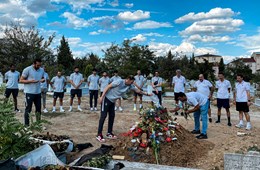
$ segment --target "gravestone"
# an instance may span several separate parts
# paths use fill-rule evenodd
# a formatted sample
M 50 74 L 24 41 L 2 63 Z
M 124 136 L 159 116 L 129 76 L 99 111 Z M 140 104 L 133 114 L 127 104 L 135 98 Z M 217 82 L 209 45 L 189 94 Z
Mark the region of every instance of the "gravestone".
M 229 153 L 224 155 L 224 169 L 227 170 L 260 170 L 260 157 L 259 153 L 257 154 L 250 154 L 250 153 L 245 155 L 241 154 L 231 154 Z
M 255 101 L 254 105 L 255 103 L 255 105 L 260 107 L 260 98 L 256 98 Z

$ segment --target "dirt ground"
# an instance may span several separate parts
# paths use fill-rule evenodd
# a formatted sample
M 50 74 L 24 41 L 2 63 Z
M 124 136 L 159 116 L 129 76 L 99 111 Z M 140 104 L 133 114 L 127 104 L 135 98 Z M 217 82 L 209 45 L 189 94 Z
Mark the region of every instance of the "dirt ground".
M 243 129 L 238 129 L 234 126 L 238 121 L 238 114 L 234 106 L 231 106 L 231 116 L 232 127 L 227 126 L 227 120 L 225 111 L 222 110 L 221 124 L 215 124 L 217 116 L 217 107 L 211 104 L 213 123 L 209 123 L 208 132 L 208 139 L 204 141 L 199 142 L 202 150 L 207 146 L 207 152 L 204 154 L 197 154 L 197 158 L 191 163 L 185 165 L 189 167 L 204 169 L 224 169 L 224 161 L 223 163 L 224 153 L 245 153 L 250 146 L 260 146 L 260 108 L 253 106 L 250 107 L 251 120 L 253 128 L 250 132 Z M 94 147 L 81 151 L 77 156 L 93 151 L 101 145 L 95 138 L 97 131 L 100 109 L 96 112 L 89 110 L 89 104 L 87 95 L 83 97 L 82 105 L 83 112 L 76 111 L 77 106 L 77 102 L 74 100 L 74 112 L 68 112 L 69 106 L 69 96 L 65 96 L 64 101 L 64 105 L 65 113 L 47 113 L 47 114 L 42 113 L 42 118 L 51 122 L 51 125 L 46 125 L 45 133 L 48 132 L 59 135 L 69 135 L 73 141 L 77 143 L 84 143 L 88 142 L 92 143 Z M 120 136 L 120 134 L 127 132 L 132 125 L 138 120 L 138 115 L 137 111 L 133 111 L 133 104 L 132 100 L 125 100 L 121 103 L 125 111 L 121 112 L 117 111 L 114 126 L 114 133 Z M 189 131 L 193 130 L 194 124 L 193 120 L 186 120 L 181 116 L 177 116 L 179 122 L 183 127 Z M 19 107 L 22 111 L 22 113 L 17 113 L 17 118 L 23 122 L 24 103 L 23 94 L 19 92 Z M 164 98 L 163 105 L 169 109 L 174 107 L 174 102 L 173 98 Z M 49 112 L 52 110 L 52 97 L 48 96 L 47 100 Z M 183 144 L 174 147 L 174 149 L 180 149 L 187 147 L 184 142 Z M 107 141 L 106 144 L 112 144 L 120 142 L 121 138 L 113 141 Z M 245 136 L 237 136 L 237 132 L 244 132 L 248 134 Z M 107 121 L 105 124 L 103 134 L 105 134 L 107 129 Z M 182 151 L 179 153 L 188 154 L 190 152 Z M 187 148 L 186 150 L 194 151 L 194 148 Z M 193 137 L 192 134 L 187 133 L 189 137 Z M 172 148 L 167 145 L 166 150 Z M 185 166 L 182 164 L 174 164 L 180 166 Z M 144 107 L 148 105 L 148 103 L 144 103 Z M 182 155 L 178 156 L 182 158 Z

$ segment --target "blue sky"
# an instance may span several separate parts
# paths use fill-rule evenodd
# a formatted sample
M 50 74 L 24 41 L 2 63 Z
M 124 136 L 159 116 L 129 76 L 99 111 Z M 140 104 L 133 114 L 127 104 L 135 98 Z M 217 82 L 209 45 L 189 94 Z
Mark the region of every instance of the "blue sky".
M 138 44 L 149 45 L 149 48 L 154 51 L 157 56 L 163 55 L 170 50 L 181 55 L 194 53 L 197 55 L 208 53 L 222 55 L 226 63 L 237 57 L 250 57 L 251 53 L 260 51 L 260 21 L 259 16 L 260 0 L 254 0 L 180 0 L 109 0 L 111 1 L 103 0 L 1 0 L 0 5 L 0 28 L 4 28 L 6 24 L 19 21 L 22 25 L 26 27 L 34 25 L 40 30 L 42 35 L 47 36 L 55 32 L 56 36 L 52 45 L 53 50 L 58 44 L 63 34 L 68 40 L 74 57 L 81 57 L 91 52 L 95 53 L 102 57 L 103 55 L 102 51 L 109 47 L 113 43 L 121 44 L 124 39 L 129 39 Z M 0 38 L 4 33 L 0 31 Z

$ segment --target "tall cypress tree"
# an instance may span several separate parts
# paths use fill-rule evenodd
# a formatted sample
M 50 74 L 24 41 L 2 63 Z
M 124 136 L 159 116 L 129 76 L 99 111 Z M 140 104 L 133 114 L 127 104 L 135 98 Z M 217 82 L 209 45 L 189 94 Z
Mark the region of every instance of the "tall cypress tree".
M 58 50 L 57 61 L 60 67 L 64 70 L 65 74 L 69 74 L 69 73 L 73 72 L 73 68 L 74 62 L 73 56 L 69 46 L 68 42 L 63 35 L 62 38 L 60 42 L 60 46 L 58 46 Z

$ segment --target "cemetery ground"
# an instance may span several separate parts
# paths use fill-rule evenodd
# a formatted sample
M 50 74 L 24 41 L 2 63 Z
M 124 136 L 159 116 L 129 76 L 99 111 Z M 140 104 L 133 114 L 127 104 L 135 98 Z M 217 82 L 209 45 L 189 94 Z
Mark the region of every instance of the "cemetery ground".
M 198 156 L 190 160 L 185 166 L 183 162 L 174 162 L 174 158 L 171 165 L 180 166 L 184 166 L 202 169 L 224 169 L 224 153 L 246 153 L 249 147 L 253 147 L 260 148 L 260 107 L 252 106 L 250 108 L 251 121 L 253 127 L 251 131 L 247 131 L 244 129 L 239 129 L 234 126 L 238 123 L 238 113 L 235 109 L 235 106 L 231 105 L 231 117 L 232 127 L 227 126 L 227 120 L 225 110 L 222 109 L 221 124 L 215 124 L 217 116 L 217 109 L 213 101 L 211 104 L 213 122 L 208 124 L 208 140 L 199 140 L 201 148 L 196 150 Z M 46 129 L 43 133 L 49 132 L 58 135 L 69 135 L 73 141 L 77 143 L 85 143 L 89 142 L 93 144 L 94 147 L 86 149 L 75 155 L 71 155 L 71 159 L 77 158 L 84 154 L 91 152 L 97 148 L 99 148 L 101 144 L 95 138 L 97 130 L 100 112 L 100 106 L 98 111 L 90 111 L 88 99 L 89 100 L 88 96 L 83 96 L 81 106 L 84 112 L 77 112 L 77 99 L 74 101 L 73 112 L 68 112 L 69 106 L 69 96 L 64 96 L 64 105 L 65 113 L 51 113 L 52 107 L 52 96 L 48 96 L 47 101 L 47 107 L 50 113 L 42 113 L 42 118 L 48 120 L 52 124 L 46 125 Z M 123 113 L 116 110 L 116 114 L 114 126 L 114 133 L 118 135 L 120 139 L 114 140 L 107 140 L 105 144 L 114 144 L 124 137 L 119 134 L 126 133 L 133 124 L 138 120 L 138 112 L 133 110 L 133 103 L 132 98 L 122 101 L 122 105 L 124 109 Z M 185 120 L 183 116 L 176 116 L 177 120 L 183 127 L 189 131 L 193 130 L 194 124 L 193 119 Z M 182 148 L 178 149 L 174 148 L 178 157 L 182 157 L 183 155 L 193 151 L 192 144 L 188 142 L 189 143 L 180 143 L 181 147 L 186 148 L 185 153 Z M 24 103 L 24 99 L 23 93 L 19 92 L 19 108 L 22 112 L 16 114 L 18 119 L 23 122 Z M 170 109 L 174 107 L 174 101 L 172 97 L 165 97 L 163 103 L 166 108 Z M 103 131 L 103 135 L 106 134 L 107 126 L 107 119 Z M 244 132 L 247 134 L 243 136 L 237 136 L 237 132 Z M 170 159 L 172 155 L 165 155 L 166 159 Z M 56 110 L 58 111 L 59 103 L 57 102 Z M 148 103 L 144 103 L 144 107 L 148 105 Z M 171 112 L 170 114 L 175 117 Z M 194 136 L 191 133 L 190 136 Z

